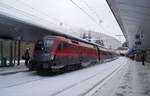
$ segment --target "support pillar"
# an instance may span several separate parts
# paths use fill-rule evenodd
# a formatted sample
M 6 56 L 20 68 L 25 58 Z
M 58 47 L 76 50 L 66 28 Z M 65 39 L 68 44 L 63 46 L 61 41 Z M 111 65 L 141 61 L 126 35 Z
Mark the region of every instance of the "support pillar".
M 13 62 L 15 66 L 16 62 L 16 55 L 17 45 L 17 41 L 15 39 L 14 44 L 14 62 Z
M 0 57 L 1 62 L 1 66 L 3 66 L 2 62 L 3 56 L 3 42 L 4 41 L 0 40 L 0 55 L 1 59 Z
M 10 44 L 10 66 L 14 66 L 13 61 L 13 41 L 11 39 Z
M 20 61 L 21 53 L 21 40 L 18 40 L 18 56 L 17 65 L 20 65 Z

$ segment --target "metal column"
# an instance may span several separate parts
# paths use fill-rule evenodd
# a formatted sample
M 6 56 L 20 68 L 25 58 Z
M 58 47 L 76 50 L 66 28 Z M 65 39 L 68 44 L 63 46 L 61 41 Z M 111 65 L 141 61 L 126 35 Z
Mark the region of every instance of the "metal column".
M 13 40 L 11 40 L 10 43 L 10 66 L 14 66 L 13 61 Z
M 18 56 L 17 65 L 20 65 L 20 61 L 21 51 L 21 40 L 18 40 Z
M 15 39 L 14 44 L 14 62 L 13 62 L 15 66 L 16 62 L 16 55 L 17 45 L 17 41 Z
M 2 62 L 3 56 L 4 58 L 3 53 L 3 42 L 4 41 L 0 40 L 0 51 L 1 59 L 0 57 L 1 61 L 1 66 L 3 66 Z

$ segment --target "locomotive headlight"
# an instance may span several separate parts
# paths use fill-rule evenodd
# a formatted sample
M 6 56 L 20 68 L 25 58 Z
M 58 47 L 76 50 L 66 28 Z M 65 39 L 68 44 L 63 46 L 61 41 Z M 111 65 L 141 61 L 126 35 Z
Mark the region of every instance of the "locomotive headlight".
M 51 55 L 50 58 L 50 60 L 53 60 L 54 59 L 54 55 Z

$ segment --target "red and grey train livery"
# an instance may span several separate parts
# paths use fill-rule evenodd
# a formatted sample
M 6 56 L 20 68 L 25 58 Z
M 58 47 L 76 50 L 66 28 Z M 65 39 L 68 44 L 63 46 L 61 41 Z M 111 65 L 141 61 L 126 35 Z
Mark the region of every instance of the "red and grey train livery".
M 64 37 L 56 36 L 47 36 L 42 39 L 37 41 L 35 45 L 35 46 L 32 59 L 31 58 L 29 65 L 28 63 L 28 68 L 31 70 L 35 70 L 39 72 L 39 73 L 44 71 L 51 72 L 49 71 L 67 70 L 74 68 L 89 66 L 89 65 L 104 61 L 105 59 L 109 59 L 117 56 L 116 54 L 102 47 L 95 44 L 80 40 L 76 40 Z

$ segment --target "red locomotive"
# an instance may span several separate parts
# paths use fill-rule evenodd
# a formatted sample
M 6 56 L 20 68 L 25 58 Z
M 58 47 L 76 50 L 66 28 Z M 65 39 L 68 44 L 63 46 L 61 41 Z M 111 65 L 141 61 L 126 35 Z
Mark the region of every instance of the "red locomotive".
M 37 73 L 41 73 L 47 71 L 47 72 L 54 71 L 64 70 L 68 70 L 76 68 L 83 67 L 93 64 L 95 64 L 106 59 L 112 58 L 114 54 L 111 52 L 110 52 L 104 48 L 101 47 L 95 44 L 80 40 L 76 40 L 58 36 L 47 36 L 42 39 L 43 40 L 38 40 L 35 45 L 35 46 L 32 59 L 31 59 L 29 64 L 28 67 L 31 70 L 35 70 L 39 72 Z

